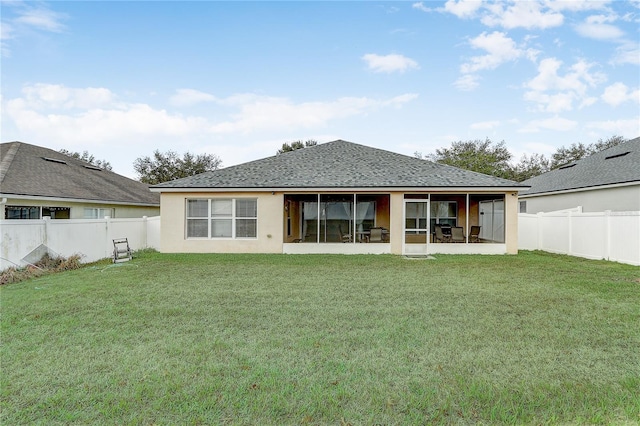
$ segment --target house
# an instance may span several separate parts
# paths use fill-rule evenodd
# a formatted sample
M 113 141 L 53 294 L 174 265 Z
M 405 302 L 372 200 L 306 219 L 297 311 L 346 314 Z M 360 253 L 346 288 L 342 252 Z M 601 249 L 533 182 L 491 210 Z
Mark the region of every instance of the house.
M 582 212 L 625 211 L 640 211 L 640 137 L 638 137 L 585 158 L 565 165 L 551 171 L 524 181 L 531 188 L 520 193 L 519 212 L 531 214 L 571 209 L 582 206 Z
M 338 253 L 391 253 L 395 254 L 474 253 L 500 254 L 517 252 L 517 192 L 527 187 L 522 184 L 353 143 L 338 140 L 331 142 L 152 186 L 150 190 L 161 193 L 161 252 Z M 436 225 L 444 227 L 461 227 L 464 237 L 460 243 L 436 242 L 434 232 Z M 479 239 L 468 239 L 472 226 L 480 226 Z
M 21 142 L 0 143 L 0 196 L 2 212 L 1 219 L 40 219 L 47 216 L 52 219 L 87 219 L 108 217 L 117 218 L 127 218 L 159 215 L 159 195 L 151 192 L 147 185 L 92 165 L 50 149 Z

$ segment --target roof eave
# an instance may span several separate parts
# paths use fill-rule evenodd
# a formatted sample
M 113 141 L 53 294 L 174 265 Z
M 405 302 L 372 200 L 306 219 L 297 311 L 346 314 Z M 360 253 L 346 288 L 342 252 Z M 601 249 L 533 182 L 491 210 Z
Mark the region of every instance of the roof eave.
M 87 199 L 63 197 L 56 197 L 33 195 L 18 194 L 4 193 L 0 193 L 0 198 L 31 200 L 36 200 L 60 202 L 70 202 L 79 203 L 98 204 L 121 205 L 147 207 L 159 207 L 160 203 L 131 202 L 125 201 L 103 200 Z
M 481 187 L 461 186 L 460 187 L 452 186 L 407 187 L 409 186 L 396 187 L 386 186 L 384 187 L 263 187 L 257 188 L 253 187 L 174 187 L 150 188 L 151 191 L 161 193 L 165 192 L 170 193 L 196 192 L 217 193 L 244 192 L 348 192 L 378 192 L 382 191 L 387 192 L 441 192 L 445 191 L 464 192 L 518 192 L 531 187 L 525 186 L 485 186 Z
M 529 198 L 539 196 L 548 195 L 552 195 L 570 193 L 583 192 L 593 190 L 597 190 L 614 188 L 632 186 L 640 185 L 640 181 L 636 180 L 634 181 L 611 184 L 582 187 L 564 189 L 521 194 L 519 198 Z

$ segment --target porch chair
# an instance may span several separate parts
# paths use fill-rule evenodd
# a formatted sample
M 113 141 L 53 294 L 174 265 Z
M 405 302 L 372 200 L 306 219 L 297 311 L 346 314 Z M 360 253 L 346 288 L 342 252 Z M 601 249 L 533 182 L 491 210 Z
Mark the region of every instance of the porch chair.
M 381 228 L 370 228 L 369 242 L 376 243 L 384 242 L 383 237 L 383 229 Z
M 128 261 L 132 259 L 132 252 L 128 242 L 128 238 L 122 238 L 118 239 L 114 239 L 113 242 L 114 246 L 113 257 L 113 262 L 118 263 Z
M 451 235 L 449 234 L 444 234 L 443 230 L 441 225 L 437 224 L 435 226 L 435 242 L 440 242 L 444 243 L 452 241 L 451 240 Z
M 479 236 L 480 232 L 481 226 L 471 226 L 469 236 L 469 242 L 480 242 Z
M 352 242 L 352 238 L 351 234 L 344 234 L 342 230 L 341 226 L 338 226 L 338 230 L 340 235 L 341 242 L 344 243 L 348 243 Z
M 464 243 L 466 240 L 464 233 L 464 231 L 462 227 L 452 227 L 451 230 L 451 241 L 455 243 Z

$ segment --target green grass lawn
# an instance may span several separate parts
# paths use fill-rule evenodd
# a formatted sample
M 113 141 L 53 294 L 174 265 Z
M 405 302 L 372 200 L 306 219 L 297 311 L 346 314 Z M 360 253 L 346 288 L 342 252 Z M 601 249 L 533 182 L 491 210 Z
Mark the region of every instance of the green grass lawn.
M 261 255 L 168 255 L 144 252 L 130 262 L 117 265 L 104 263 L 1 287 L 1 424 L 353 424 L 640 424 L 640 267 L 533 252 L 510 256 L 439 256 L 434 260 L 412 260 L 397 256 Z

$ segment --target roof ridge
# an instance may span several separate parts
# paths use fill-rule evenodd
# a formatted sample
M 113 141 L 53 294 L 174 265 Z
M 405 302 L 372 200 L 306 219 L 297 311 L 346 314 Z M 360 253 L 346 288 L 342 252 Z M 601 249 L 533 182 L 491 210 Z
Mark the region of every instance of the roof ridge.
M 8 151 L 0 163 L 0 183 L 3 181 L 10 166 L 17 152 L 20 147 L 20 142 L 12 142 L 10 147 Z

